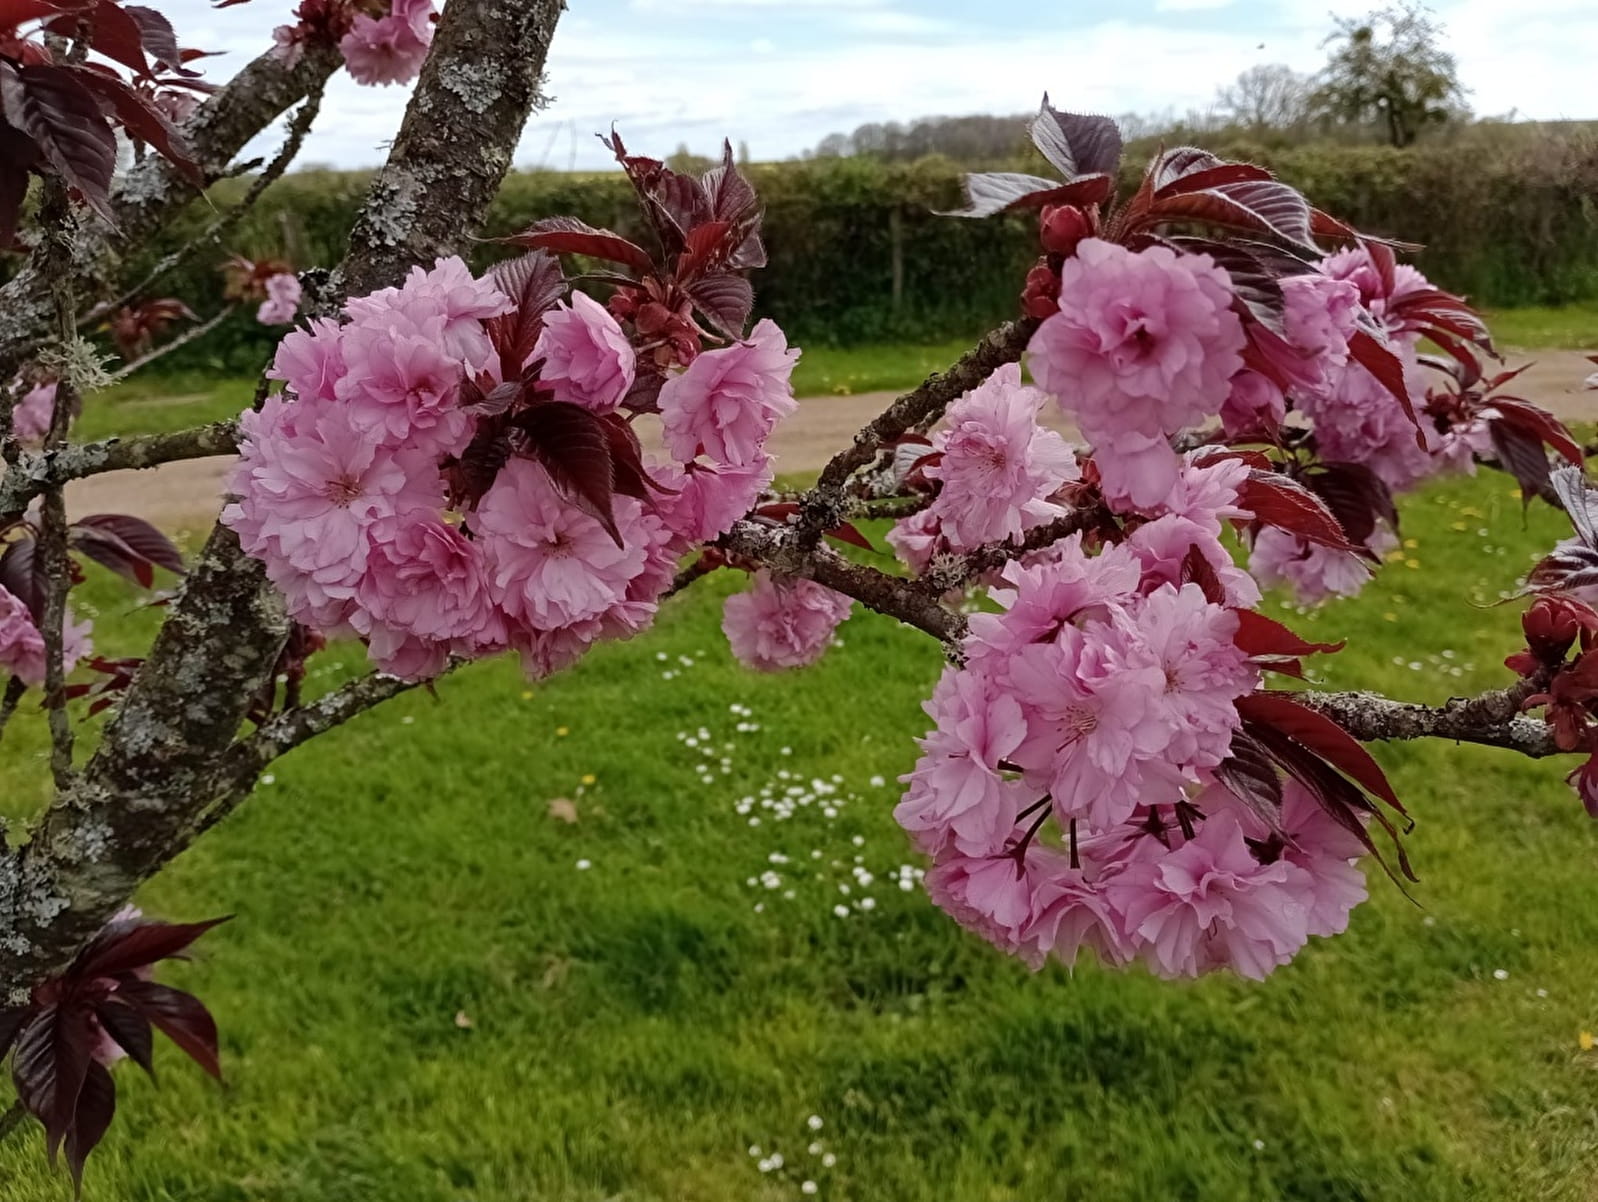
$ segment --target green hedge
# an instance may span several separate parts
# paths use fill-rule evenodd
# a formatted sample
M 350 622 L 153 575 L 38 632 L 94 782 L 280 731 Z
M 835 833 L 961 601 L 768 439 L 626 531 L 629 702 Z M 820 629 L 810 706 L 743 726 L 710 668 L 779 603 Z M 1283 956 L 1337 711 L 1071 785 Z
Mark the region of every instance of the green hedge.
M 1026 218 L 970 221 L 933 215 L 959 202 L 959 168 L 943 159 L 891 165 L 861 158 L 754 166 L 750 171 L 764 201 L 770 265 L 755 276 L 758 312 L 776 318 L 798 343 L 846 345 L 881 340 L 927 340 L 963 336 L 1013 313 L 1024 271 L 1036 252 Z M 1401 151 L 1377 147 L 1225 148 L 1231 155 L 1262 162 L 1309 194 L 1319 206 L 1369 231 L 1427 244 L 1417 263 L 1438 282 L 1488 305 L 1554 304 L 1598 296 L 1598 138 L 1519 136 L 1483 145 L 1426 147 Z M 250 256 L 287 254 L 303 266 L 335 262 L 368 179 L 365 174 L 312 171 L 293 174 L 273 187 L 228 246 Z M 540 215 L 567 214 L 638 235 L 630 193 L 620 176 L 528 172 L 509 177 L 482 232 L 487 236 L 514 231 Z M 268 352 L 273 334 L 241 316 L 188 355 L 187 366 L 254 367 Z M 203 306 L 218 286 L 214 254 L 187 266 L 167 290 Z M 160 242 L 131 257 L 132 272 L 203 228 L 211 213 L 198 204 Z M 504 250 L 483 242 L 471 254 L 480 267 Z M 235 180 L 215 190 L 219 206 L 244 186 Z M 1139 166 L 1128 164 L 1126 183 L 1134 182 Z

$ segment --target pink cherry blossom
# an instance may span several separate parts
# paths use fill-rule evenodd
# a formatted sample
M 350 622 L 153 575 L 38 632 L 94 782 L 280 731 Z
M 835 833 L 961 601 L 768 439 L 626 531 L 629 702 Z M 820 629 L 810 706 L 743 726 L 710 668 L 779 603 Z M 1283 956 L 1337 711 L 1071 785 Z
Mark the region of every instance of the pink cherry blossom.
M 12 434 L 21 444 L 36 446 L 42 444 L 48 432 L 52 420 L 58 382 L 49 381 L 33 385 L 17 402 L 12 413 Z
M 1228 395 L 1220 411 L 1223 432 L 1230 438 L 1255 437 L 1273 441 L 1286 415 L 1286 400 L 1281 388 L 1268 377 L 1256 371 L 1245 369 L 1232 378 Z
M 267 278 L 264 285 L 268 297 L 257 309 L 256 320 L 262 324 L 290 324 L 295 320 L 302 295 L 302 288 L 298 278 L 294 273 L 281 272 Z
M 471 657 L 505 645 L 503 623 L 490 603 L 481 554 L 474 543 L 432 515 L 418 512 L 375 522 L 368 532 L 369 547 L 366 569 L 356 591 L 357 608 L 349 620 L 356 631 L 368 638 L 374 661 L 391 674 L 414 679 L 438 674 L 452 652 Z
M 1141 600 L 1130 612 L 1128 619 L 1135 629 L 1138 641 L 1163 673 L 1164 689 L 1154 703 L 1169 733 L 1163 755 L 1186 770 L 1214 767 L 1230 754 L 1231 739 L 1240 722 L 1234 703 L 1258 687 L 1260 674 L 1233 641 L 1239 622 L 1236 612 L 1207 601 L 1198 586 L 1164 584 Z M 1138 655 L 1129 662 L 1142 662 Z
M 1248 565 L 1249 571 L 1264 588 L 1287 586 L 1302 603 L 1314 604 L 1333 596 L 1351 597 L 1358 594 L 1372 577 L 1372 563 L 1360 555 L 1311 543 L 1278 529 L 1267 527 L 1257 533 Z M 1398 547 L 1397 538 L 1380 526 L 1367 541 L 1367 546 L 1378 555 Z
M 1360 293 L 1352 283 L 1316 273 L 1287 277 L 1281 282 L 1285 305 L 1284 324 L 1288 341 L 1297 352 L 1315 364 L 1323 381 L 1348 362 L 1349 341 L 1355 330 L 1360 307 Z
M 1284 783 L 1281 825 L 1288 839 L 1282 852 L 1283 858 L 1304 871 L 1299 886 L 1307 912 L 1309 934 L 1328 938 L 1346 931 L 1351 911 L 1368 898 L 1364 873 L 1357 865 L 1367 850 L 1357 836 L 1330 816 L 1300 783 L 1289 780 Z
M 1137 252 L 1097 239 L 1087 239 L 1061 269 L 1060 311 L 1044 321 L 1031 341 L 1029 359 L 1034 377 L 1078 423 L 1092 447 L 1109 498 L 1139 507 L 1155 505 L 1177 477 L 1177 457 L 1166 441 L 1170 435 L 1219 412 L 1228 395 L 1230 378 L 1242 367 L 1243 330 L 1231 307 L 1231 279 L 1205 255 L 1179 255 L 1161 246 Z
M 1190 977 L 1224 966 L 1244 977 L 1259 980 L 1290 959 L 1307 942 L 1309 913 L 1301 880 L 1303 870 L 1281 858 L 1267 865 L 1255 857 L 1234 814 L 1225 809 L 1206 818 L 1196 836 L 1162 857 L 1132 861 L 1102 886 L 1121 923 L 1123 934 L 1156 974 L 1169 978 Z
M 287 69 L 292 71 L 302 59 L 307 35 L 307 31 L 303 25 L 297 23 L 293 25 L 286 24 L 275 26 L 272 32 L 273 45 L 267 53 Z
M 457 405 L 463 364 L 445 353 L 442 343 L 442 318 L 435 317 L 418 329 L 396 313 L 390 323 L 379 325 L 373 319 L 344 326 L 341 343 L 346 372 L 335 384 L 335 396 L 347 406 L 351 424 L 373 433 L 383 445 L 405 445 L 435 455 L 459 452 L 470 433 L 468 417 Z
M 1189 452 L 1183 459 L 1176 483 L 1159 504 L 1148 511 L 1152 516 L 1173 515 L 1190 520 L 1219 536 L 1224 520 L 1252 518 L 1252 513 L 1241 505 L 1241 493 L 1249 480 L 1252 470 L 1246 461 L 1205 450 Z
M 924 509 L 896 522 L 884 537 L 901 562 L 917 575 L 924 573 L 942 544 L 942 525 L 937 515 Z
M 539 378 L 554 389 L 555 399 L 575 403 L 598 413 L 609 413 L 618 406 L 634 382 L 635 354 L 624 332 L 605 307 L 583 293 L 573 291 L 570 306 L 560 305 L 544 315 L 544 327 L 532 355 L 545 361 Z
M 681 540 L 690 544 L 712 540 L 730 529 L 734 523 L 751 509 L 773 479 L 775 462 L 769 457 L 762 457 L 743 465 L 708 464 L 693 460 L 680 469 L 670 465 L 650 465 L 650 477 L 676 491 L 656 496 L 654 505 L 664 521 Z
M 488 367 L 493 351 L 482 321 L 511 311 L 515 306 L 488 278 L 476 279 L 458 255 L 437 259 L 431 271 L 414 265 L 400 287 L 384 289 L 346 302 L 345 311 L 355 325 L 382 327 L 398 323 L 405 328 L 432 331 L 440 343 L 443 355 L 463 362 L 474 372 Z
M 946 670 L 925 707 L 935 727 L 919 741 L 923 753 L 912 773 L 899 779 L 909 786 L 893 815 L 925 851 L 936 854 L 949 844 L 968 857 L 986 855 L 1000 851 L 1016 824 L 1016 816 L 1029 794 L 1018 781 L 1008 779 L 998 765 L 1014 752 L 1026 735 L 1026 723 L 1019 703 L 976 673 L 953 668 Z
M 1008 563 L 990 595 L 1006 611 L 1000 614 L 980 613 L 971 615 L 967 648 L 973 662 L 988 662 L 1025 654 L 1036 644 L 1054 639 L 1065 626 L 1084 618 L 1106 618 L 1113 606 L 1128 602 L 1138 589 L 1141 571 L 1137 555 L 1124 545 L 1112 545 L 1093 557 L 1083 551 L 1081 534 L 1073 534 L 1049 547 L 1047 555 L 1027 564 Z
M 661 391 L 659 401 L 667 447 L 676 458 L 686 463 L 702 452 L 718 462 L 743 466 L 764 456 L 764 445 L 779 418 L 795 410 L 790 375 L 800 352 L 788 348 L 783 332 L 767 318 L 757 324 L 746 341 L 700 354 L 684 371 L 668 379 Z
M 1051 794 L 1055 814 L 1063 821 L 1080 818 L 1096 829 L 1124 820 L 1139 803 L 1174 800 L 1182 781 L 1181 769 L 1163 755 L 1173 735 L 1159 703 L 1167 684 L 1158 664 L 1136 644 L 1134 633 L 1124 624 L 1091 620 L 1082 628 L 1067 625 L 1052 642 L 1036 645 L 1008 660 L 1003 682 L 1020 702 L 1027 721 L 1027 738 L 1011 758 L 1025 771 L 1024 779 L 1040 793 Z
M 851 599 L 806 579 L 778 576 L 763 568 L 753 576 L 749 589 L 728 597 L 724 607 L 722 627 L 736 658 L 745 665 L 764 672 L 805 666 L 818 660 L 830 644 L 837 626 L 850 615 Z
M 338 43 L 351 76 L 360 84 L 384 86 L 409 82 L 419 73 L 430 46 L 431 28 L 425 36 L 419 36 L 414 24 L 402 16 L 391 15 L 376 19 L 365 14 L 357 14 L 349 31 Z
M 1036 412 L 1045 395 L 1021 384 L 1019 365 L 1011 363 L 1000 367 L 988 380 L 953 403 L 947 414 L 947 428 L 934 439 L 934 449 L 941 452 L 941 461 L 925 470 L 928 477 L 942 482 L 942 488 L 932 508 L 952 549 L 959 551 L 1006 538 L 1016 538 L 1065 511 L 1047 500 L 1062 484 L 1080 478 L 1074 455 L 1062 437 L 1038 425 Z
M 1258 604 L 1261 595 L 1258 583 L 1249 573 L 1238 567 L 1229 552 L 1209 526 L 1174 513 L 1139 526 L 1128 537 L 1125 544 L 1138 558 L 1142 567 L 1142 588 L 1149 590 L 1164 585 L 1180 585 L 1186 578 L 1186 567 L 1189 554 L 1196 550 L 1215 574 L 1229 606 L 1251 608 Z
M 326 317 L 311 320 L 308 329 L 294 329 L 279 342 L 268 377 L 286 382 L 288 387 L 302 402 L 333 401 L 337 395 L 337 384 L 347 371 L 343 356 L 341 326 L 335 321 Z
M 1317 450 L 1324 461 L 1361 463 L 1371 468 L 1393 491 L 1406 491 L 1447 465 L 1435 455 L 1440 443 L 1435 431 L 1419 430 L 1396 398 L 1361 365 L 1351 362 L 1331 376 L 1323 390 L 1299 397 L 1299 407 L 1313 423 Z M 1393 348 L 1405 363 L 1407 389 L 1417 412 L 1424 401 L 1427 385 L 1413 348 L 1397 343 Z M 1417 434 L 1424 438 L 1426 446 L 1417 445 Z
M 479 535 L 488 567 L 489 593 L 512 622 L 546 631 L 597 618 L 626 599 L 628 584 L 646 568 L 646 550 L 637 539 L 628 537 L 640 520 L 640 504 L 631 498 L 615 497 L 615 515 L 624 538 L 619 546 L 598 520 L 576 507 L 557 490 L 544 467 L 530 460 L 515 457 L 505 466 L 477 509 L 471 525 Z
M 46 662 L 44 638 L 23 601 L 0 585 L 0 670 L 8 671 L 28 686 L 43 686 L 46 674 Z M 69 609 L 64 615 L 62 634 L 63 672 L 70 672 L 82 658 L 92 653 L 91 622 L 77 622 Z
M 1368 250 L 1362 246 L 1354 246 L 1329 256 L 1321 262 L 1320 269 L 1328 277 L 1349 282 L 1357 288 L 1361 302 L 1387 329 L 1390 334 L 1412 335 L 1417 332 L 1406 327 L 1403 319 L 1389 313 L 1394 304 L 1432 287 L 1430 281 L 1418 270 L 1407 264 L 1395 264 L 1391 280 L 1384 280 Z
M 280 396 L 269 398 L 260 411 L 247 411 L 241 419 L 242 451 L 228 483 L 238 500 L 225 508 L 221 519 L 237 533 L 245 550 L 265 561 L 269 577 L 285 592 L 295 617 L 323 631 L 339 628 L 347 616 L 367 562 L 369 528 L 379 520 L 420 510 L 437 512 L 443 501 L 442 483 L 431 457 L 413 450 L 383 446 L 374 434 L 353 424 L 344 407 L 317 405 L 300 414 L 299 405 Z

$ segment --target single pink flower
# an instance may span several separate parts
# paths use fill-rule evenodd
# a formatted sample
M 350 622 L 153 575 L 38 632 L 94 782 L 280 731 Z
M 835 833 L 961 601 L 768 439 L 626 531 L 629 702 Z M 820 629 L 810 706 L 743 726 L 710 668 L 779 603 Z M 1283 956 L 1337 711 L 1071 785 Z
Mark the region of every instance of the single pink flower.
M 729 530 L 738 519 L 748 513 L 774 478 L 774 461 L 769 457 L 762 457 L 743 465 L 708 464 L 693 460 L 680 468 L 674 465 L 650 465 L 648 471 L 652 478 L 676 492 L 657 495 L 653 500 L 654 507 L 671 530 L 684 542 L 689 545 L 712 540 Z
M 290 324 L 295 320 L 302 295 L 302 288 L 298 278 L 294 273 L 282 272 L 268 277 L 264 284 L 268 298 L 258 307 L 256 318 L 262 325 Z
M 1133 861 L 1105 882 L 1103 889 L 1118 916 L 1123 934 L 1157 975 L 1172 978 L 1189 977 L 1227 967 L 1241 976 L 1258 980 L 1289 961 L 1308 939 L 1309 913 L 1299 879 L 1303 870 L 1281 859 L 1267 865 L 1255 857 L 1233 812 L 1224 809 L 1205 818 L 1197 835 L 1161 857 Z
M 622 329 L 606 308 L 582 292 L 572 291 L 570 306 L 559 305 L 544 315 L 544 327 L 531 356 L 545 360 L 539 378 L 554 389 L 555 399 L 575 403 L 600 414 L 614 411 L 632 386 L 635 370 L 635 354 Z
M 397 325 L 406 329 L 431 332 L 445 357 L 461 361 L 473 372 L 485 369 L 493 358 L 492 347 L 482 321 L 511 311 L 515 306 L 488 278 L 476 279 L 458 255 L 436 259 L 431 271 L 414 265 L 401 286 L 388 288 L 347 301 L 344 311 L 354 325 L 381 328 Z
M 312 319 L 308 329 L 294 329 L 279 342 L 272 365 L 267 374 L 269 378 L 283 381 L 301 402 L 330 401 L 336 399 L 338 382 L 347 371 L 343 356 L 342 327 L 331 318 Z
M 1037 411 L 1045 395 L 1021 384 L 1019 364 L 1001 366 L 986 382 L 958 399 L 948 410 L 947 427 L 934 439 L 934 449 L 941 453 L 941 461 L 926 470 L 927 477 L 943 482 L 932 508 L 953 550 L 963 550 L 1001 539 L 1016 538 L 1065 511 L 1047 500 L 1065 483 L 1080 477 L 1073 451 L 1060 435 L 1037 424 Z
M 1219 412 L 1224 433 L 1230 438 L 1253 437 L 1274 439 L 1286 415 L 1286 403 L 1282 389 L 1267 376 L 1246 368 L 1232 378 L 1227 398 Z
M 923 850 L 934 855 L 951 845 L 964 855 L 979 856 L 999 852 L 1011 834 L 1027 791 L 999 767 L 1026 737 L 1026 723 L 1019 703 L 979 674 L 968 670 L 947 668 L 925 707 L 935 726 L 919 743 L 923 752 L 911 774 L 899 778 L 909 787 L 893 815 Z
M 1129 536 L 1125 544 L 1138 558 L 1142 566 L 1141 586 L 1146 592 L 1164 585 L 1181 585 L 1186 578 L 1188 556 L 1196 550 L 1220 582 L 1226 605 L 1251 609 L 1260 602 L 1260 588 L 1255 579 L 1236 565 L 1231 555 L 1208 525 L 1173 514 L 1139 525 Z
M 851 599 L 806 579 L 776 576 L 764 568 L 753 576 L 749 589 L 728 597 L 724 607 L 722 627 L 736 658 L 745 665 L 764 672 L 805 666 L 818 660 L 830 644 L 837 626 L 849 616 Z
M 1248 563 L 1249 571 L 1263 588 L 1287 586 L 1301 603 L 1314 604 L 1333 596 L 1351 597 L 1358 594 L 1372 577 L 1372 563 L 1360 555 L 1313 544 L 1279 529 L 1265 527 L 1257 533 Z M 1367 546 L 1379 555 L 1398 547 L 1397 538 L 1383 527 L 1378 528 L 1367 541 Z
M 47 381 L 33 386 L 17 401 L 12 414 L 12 434 L 23 445 L 37 446 L 42 444 L 50 428 L 58 385 L 56 381 Z
M 0 586 L 0 668 L 11 673 L 25 684 L 36 687 L 43 685 L 46 673 L 45 641 L 24 602 Z M 92 653 L 91 623 L 75 621 L 69 609 L 63 618 L 63 673 L 70 672 L 83 657 Z
M 267 52 L 287 70 L 293 70 L 302 59 L 307 35 L 303 25 L 297 23 L 293 25 L 284 24 L 276 26 L 272 31 L 273 47 Z
M 470 435 L 468 415 L 458 406 L 462 362 L 446 354 L 442 339 L 442 318 L 433 317 L 420 329 L 396 315 L 390 324 L 380 325 L 369 319 L 343 327 L 342 352 L 346 372 L 335 384 L 335 393 L 348 409 L 349 421 L 359 429 L 370 431 L 383 445 L 404 446 L 436 456 L 460 452 Z
M 677 460 L 687 463 L 702 452 L 715 461 L 735 465 L 749 464 L 764 456 L 764 445 L 778 420 L 798 407 L 792 395 L 791 373 L 800 351 L 788 348 L 783 332 L 767 318 L 757 324 L 746 341 L 698 355 L 684 371 L 666 380 L 659 397 L 666 446 Z
M 884 537 L 901 562 L 917 575 L 924 573 L 942 544 L 942 525 L 937 515 L 924 509 L 896 522 Z
M 1108 496 L 1140 508 L 1155 505 L 1175 480 L 1178 460 L 1166 441 L 1170 435 L 1219 412 L 1228 395 L 1230 378 L 1242 367 L 1243 330 L 1233 310 L 1230 278 L 1205 255 L 1181 255 L 1161 246 L 1136 252 L 1098 239 L 1087 239 L 1061 267 L 1060 311 L 1042 322 L 1028 349 L 1033 376 L 1079 424 L 1094 452 Z
M 995 663 L 1029 653 L 1033 645 L 1054 640 L 1064 627 L 1088 618 L 1106 618 L 1113 608 L 1129 601 L 1138 590 L 1142 568 L 1134 552 L 1124 545 L 1111 545 L 1093 557 L 1083 552 L 1081 534 L 1073 534 L 1051 546 L 1047 555 L 1025 564 L 1013 562 L 1006 565 L 990 596 L 1005 609 L 1002 613 L 978 613 L 971 616 L 966 650 L 973 663 Z
M 427 56 L 431 40 L 431 29 L 426 37 L 419 36 L 413 24 L 405 18 L 392 15 L 377 19 L 365 14 L 357 14 L 349 31 L 338 43 L 352 78 L 364 85 L 404 84 L 415 78 Z

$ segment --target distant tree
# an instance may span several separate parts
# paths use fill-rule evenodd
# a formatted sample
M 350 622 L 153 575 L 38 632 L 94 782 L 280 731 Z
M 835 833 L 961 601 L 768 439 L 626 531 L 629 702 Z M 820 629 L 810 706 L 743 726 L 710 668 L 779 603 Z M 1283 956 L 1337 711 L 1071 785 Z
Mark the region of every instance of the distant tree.
M 1413 0 L 1403 0 L 1359 19 L 1341 18 L 1326 44 L 1334 48 L 1310 102 L 1313 112 L 1328 123 L 1379 128 L 1389 143 L 1399 147 L 1410 145 L 1427 125 L 1440 125 L 1469 114 L 1454 57 L 1440 46 L 1442 28 L 1429 9 Z
M 1311 79 L 1283 64 L 1261 64 L 1243 71 L 1234 82 L 1218 89 L 1216 105 L 1217 115 L 1228 123 L 1256 133 L 1293 130 L 1301 127 L 1307 120 L 1313 84 Z
M 702 174 L 716 165 L 716 160 L 692 152 L 685 142 L 679 144 L 676 150 L 665 159 L 666 165 L 676 172 L 694 175 Z

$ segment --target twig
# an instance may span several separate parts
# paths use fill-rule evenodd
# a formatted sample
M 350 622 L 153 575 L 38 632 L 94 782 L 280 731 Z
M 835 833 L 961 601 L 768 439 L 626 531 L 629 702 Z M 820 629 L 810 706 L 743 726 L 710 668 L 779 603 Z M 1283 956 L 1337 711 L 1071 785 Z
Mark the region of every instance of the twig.
M 1365 692 L 1295 692 L 1294 699 L 1332 719 L 1360 741 L 1438 738 L 1506 749 L 1537 759 L 1562 753 L 1545 721 L 1520 714 L 1520 706 L 1528 690 L 1522 685 L 1469 698 L 1454 698 L 1440 706 L 1398 701 Z
M 671 585 L 661 597 L 662 603 L 686 589 L 699 580 L 715 571 L 722 564 L 713 561 L 702 553 L 694 562 L 677 572 Z
M 940 595 L 963 585 L 990 570 L 1031 552 L 1043 549 L 1072 534 L 1090 529 L 1104 519 L 1106 512 L 1094 504 L 1075 509 L 1029 531 L 1019 542 L 1006 540 L 986 544 L 955 558 L 950 564 L 943 566 L 931 565 L 918 582 L 933 595 Z
M 234 304 L 224 308 L 201 324 L 190 327 L 174 338 L 121 368 L 111 376 L 111 383 L 121 382 L 138 371 L 184 345 L 204 336 L 235 312 L 238 306 Z
M 897 520 L 912 516 L 926 509 L 931 503 L 931 496 L 914 496 L 878 497 L 864 499 L 851 499 L 849 506 L 849 516 L 853 518 Z
M 73 480 L 113 471 L 150 468 L 169 462 L 227 454 L 237 451 L 238 437 L 237 422 L 230 420 L 162 434 L 125 438 L 112 438 L 93 443 L 71 444 L 54 450 L 23 455 L 0 478 L 0 521 L 9 521 L 24 512 L 34 496 Z
M 945 372 L 931 374 L 917 389 L 903 395 L 856 434 L 850 446 L 831 458 L 804 502 L 800 524 L 803 541 L 814 546 L 823 531 L 838 524 L 845 509 L 844 486 L 853 472 L 871 462 L 879 448 L 922 423 L 934 420 L 959 396 L 982 383 L 1001 365 L 1019 360 L 1039 322 L 1024 317 L 996 328 Z
M 81 320 L 86 323 L 103 317 L 142 295 L 161 277 L 189 260 L 201 249 L 223 241 L 254 206 L 268 187 L 279 179 L 297 156 L 319 112 L 326 82 L 324 77 L 316 80 L 290 122 L 285 140 L 274 158 L 254 181 L 241 199 L 222 214 L 200 235 L 167 255 L 154 266 L 141 281 L 116 298 L 96 306 Z

